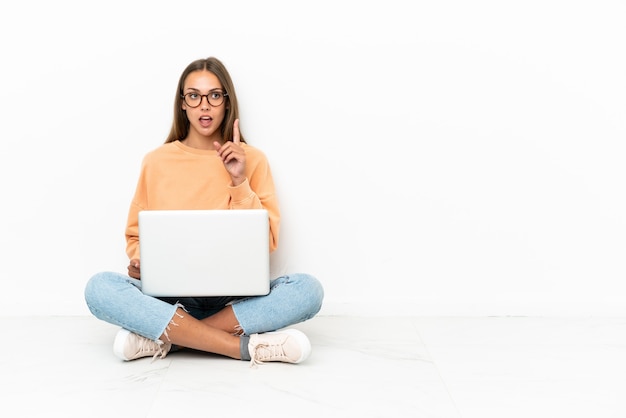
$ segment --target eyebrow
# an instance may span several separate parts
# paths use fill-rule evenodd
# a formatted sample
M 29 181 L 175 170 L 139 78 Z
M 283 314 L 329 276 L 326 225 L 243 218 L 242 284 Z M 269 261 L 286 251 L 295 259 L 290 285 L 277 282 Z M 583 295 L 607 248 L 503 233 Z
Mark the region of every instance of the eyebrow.
M 209 90 L 209 93 L 217 91 L 223 92 L 225 90 L 222 88 L 214 88 Z M 194 92 L 200 92 L 200 90 L 192 87 L 188 87 L 185 91 L 189 91 L 190 90 Z

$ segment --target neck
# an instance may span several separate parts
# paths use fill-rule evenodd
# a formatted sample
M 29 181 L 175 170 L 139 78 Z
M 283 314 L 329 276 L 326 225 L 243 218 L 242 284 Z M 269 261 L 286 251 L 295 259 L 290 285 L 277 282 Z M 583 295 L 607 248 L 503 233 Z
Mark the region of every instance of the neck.
M 222 144 L 221 138 L 217 139 L 212 137 L 208 137 L 196 135 L 194 135 L 190 132 L 181 142 L 187 146 L 192 148 L 204 150 L 214 150 L 215 148 L 213 144 L 216 141 Z

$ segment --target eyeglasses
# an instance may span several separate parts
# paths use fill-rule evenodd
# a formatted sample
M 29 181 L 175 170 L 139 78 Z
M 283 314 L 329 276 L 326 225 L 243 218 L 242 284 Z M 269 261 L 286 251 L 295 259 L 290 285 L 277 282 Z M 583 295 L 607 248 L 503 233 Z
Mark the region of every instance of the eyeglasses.
M 217 91 L 213 91 L 208 94 L 204 95 L 193 92 L 181 95 L 181 97 L 189 107 L 194 108 L 198 107 L 201 103 L 203 98 L 206 97 L 209 104 L 213 107 L 217 107 L 223 104 L 226 96 L 229 95 L 225 92 Z

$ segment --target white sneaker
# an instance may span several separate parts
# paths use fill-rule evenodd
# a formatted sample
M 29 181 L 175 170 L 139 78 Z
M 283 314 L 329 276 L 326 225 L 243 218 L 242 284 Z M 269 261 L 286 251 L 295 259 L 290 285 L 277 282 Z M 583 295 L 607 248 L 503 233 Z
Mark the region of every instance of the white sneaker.
M 286 330 L 256 334 L 251 335 L 248 347 L 251 358 L 251 367 L 265 362 L 276 361 L 291 363 L 299 363 L 305 360 L 310 354 L 311 350 L 311 346 L 309 341 L 305 334 L 298 330 L 294 329 L 288 329 Z
M 113 350 L 116 356 L 126 361 L 133 360 L 144 357 L 148 357 L 152 356 L 154 361 L 158 356 L 162 359 L 166 357 L 171 347 L 171 343 L 157 342 L 144 337 L 122 328 L 118 332 L 115 338 L 114 343 Z

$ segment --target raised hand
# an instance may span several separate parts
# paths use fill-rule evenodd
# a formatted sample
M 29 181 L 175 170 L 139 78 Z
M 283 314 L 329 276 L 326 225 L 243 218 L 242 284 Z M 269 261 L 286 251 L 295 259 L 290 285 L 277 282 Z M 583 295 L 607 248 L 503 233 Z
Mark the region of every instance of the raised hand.
M 234 121 L 233 130 L 233 141 L 227 141 L 222 145 L 215 141 L 214 144 L 217 154 L 222 160 L 226 169 L 230 175 L 234 186 L 241 184 L 245 179 L 245 170 L 246 158 L 245 153 L 240 144 L 239 119 Z

